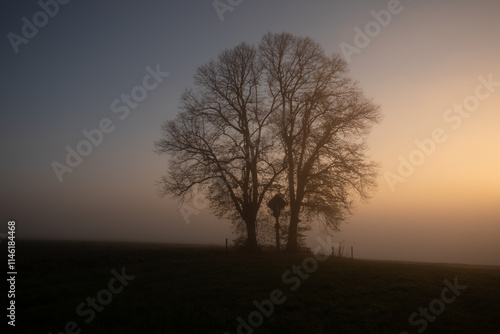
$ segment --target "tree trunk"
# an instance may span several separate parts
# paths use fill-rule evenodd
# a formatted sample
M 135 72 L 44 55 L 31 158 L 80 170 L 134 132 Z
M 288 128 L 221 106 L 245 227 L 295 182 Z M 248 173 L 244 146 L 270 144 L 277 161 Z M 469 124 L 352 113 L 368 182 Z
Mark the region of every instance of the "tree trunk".
M 256 226 L 255 219 L 253 220 L 246 221 L 247 233 L 247 241 L 246 245 L 249 251 L 256 251 L 258 247 L 257 246 Z
M 294 206 L 292 209 L 291 207 L 291 214 L 289 227 L 288 240 L 287 244 L 286 249 L 289 252 L 296 252 L 298 246 L 297 242 L 298 234 L 299 212 Z

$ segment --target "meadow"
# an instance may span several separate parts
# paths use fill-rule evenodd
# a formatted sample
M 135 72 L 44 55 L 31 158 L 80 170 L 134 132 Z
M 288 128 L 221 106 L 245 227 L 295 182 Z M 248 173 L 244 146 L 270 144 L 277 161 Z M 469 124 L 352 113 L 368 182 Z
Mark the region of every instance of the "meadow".
M 336 333 L 500 333 L 500 267 L 396 262 L 339 258 L 332 256 L 323 261 L 315 260 L 312 255 L 302 254 L 291 255 L 266 252 L 251 254 L 234 251 L 227 252 L 221 247 L 104 242 L 45 241 L 17 241 L 17 261 L 18 271 L 16 287 L 17 333 L 121 333 Z

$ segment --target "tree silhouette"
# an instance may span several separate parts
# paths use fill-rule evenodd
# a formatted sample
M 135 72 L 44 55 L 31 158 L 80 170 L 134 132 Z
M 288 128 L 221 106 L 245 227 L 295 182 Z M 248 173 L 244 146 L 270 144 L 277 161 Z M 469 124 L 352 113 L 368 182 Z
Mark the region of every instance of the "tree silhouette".
M 291 251 L 296 250 L 298 227 L 300 222 L 304 224 L 313 219 L 322 221 L 324 228 L 335 230 L 351 211 L 353 195 L 358 195 L 363 199 L 369 198 L 370 192 L 376 189 L 377 164 L 368 160 L 365 155 L 366 147 L 363 139 L 373 124 L 379 121 L 381 117 L 379 107 L 363 95 L 356 82 L 349 78 L 345 61 L 338 55 L 328 57 L 318 43 L 309 38 L 297 37 L 287 33 L 277 34 L 269 33 L 263 37 L 259 48 L 261 61 L 263 65 L 270 96 L 276 97 L 280 104 L 272 118 L 275 132 L 280 134 L 282 146 L 286 156 L 287 173 L 281 181 L 286 183 L 289 203 L 290 217 L 287 249 Z
M 299 233 L 308 229 L 312 220 L 320 220 L 326 228 L 335 230 L 350 212 L 353 195 L 366 199 L 375 187 L 377 165 L 366 158 L 364 138 L 373 124 L 380 119 L 379 108 L 364 96 L 356 83 L 348 77 L 346 63 L 337 55 L 327 57 L 319 44 L 309 38 L 297 37 L 286 33 L 278 34 L 267 33 L 262 39 L 258 48 L 243 43 L 220 54 L 217 59 L 199 67 L 194 77 L 195 87 L 186 91 L 181 98 L 180 112 L 176 118 L 162 124 L 163 136 L 155 144 L 157 153 L 170 156 L 168 174 L 161 179 L 162 193 L 181 198 L 191 193 L 196 185 L 208 200 L 213 211 L 218 217 L 231 219 L 235 225 L 235 230 L 240 232 L 244 223 L 247 247 L 257 248 L 257 222 L 264 220 L 268 210 L 260 210 L 264 199 L 272 198 L 271 190 L 283 191 L 290 205 L 283 216 L 289 218 L 287 250 L 296 250 Z
M 275 154 L 273 139 L 274 135 L 270 132 L 269 119 L 274 110 L 262 83 L 262 67 L 258 60 L 257 49 L 243 43 L 233 49 L 222 52 L 216 61 L 211 61 L 198 69 L 194 77 L 195 88 L 184 93 L 181 99 L 181 111 L 175 120 L 165 122 L 162 127 L 163 135 L 162 139 L 156 142 L 156 152 L 170 155 L 170 167 L 167 175 L 162 180 L 162 193 L 179 197 L 186 196 L 196 184 L 209 201 L 214 212 L 218 217 L 231 219 L 235 224 L 242 220 L 246 227 L 248 248 L 257 248 L 256 229 L 257 216 L 267 191 L 272 188 L 275 179 L 283 169 L 283 157 Z

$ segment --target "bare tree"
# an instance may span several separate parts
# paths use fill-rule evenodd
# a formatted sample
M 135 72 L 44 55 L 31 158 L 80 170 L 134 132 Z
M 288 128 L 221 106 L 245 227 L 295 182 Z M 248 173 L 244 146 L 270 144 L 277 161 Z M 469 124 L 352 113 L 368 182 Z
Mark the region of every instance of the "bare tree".
M 195 184 L 204 193 L 217 217 L 230 219 L 236 224 L 244 222 L 247 235 L 247 247 L 257 248 L 256 225 L 259 210 L 266 194 L 272 188 L 275 179 L 283 169 L 283 155 L 275 154 L 274 147 L 276 138 L 268 125 L 274 109 L 273 99 L 269 97 L 262 83 L 263 68 L 259 62 L 257 50 L 244 43 L 234 48 L 225 51 L 219 55 L 218 59 L 198 68 L 194 77 L 195 85 L 194 89 L 185 91 L 181 99 L 181 111 L 176 119 L 164 123 L 162 127 L 163 133 L 162 139 L 155 143 L 157 153 L 170 156 L 168 175 L 162 178 L 162 194 L 169 194 L 181 199 L 192 191 Z
M 194 186 L 198 184 L 218 217 L 232 219 L 237 233 L 246 228 L 247 245 L 251 248 L 257 247 L 257 224 L 266 220 L 266 210 L 259 210 L 271 189 L 285 192 L 290 205 L 283 216 L 289 219 L 287 249 L 295 251 L 298 241 L 314 220 L 321 220 L 325 228 L 336 230 L 350 212 L 354 195 L 367 199 L 376 186 L 377 164 L 366 159 L 364 138 L 373 124 L 380 120 L 379 108 L 364 96 L 356 83 L 348 77 L 346 63 L 337 55 L 328 57 L 318 44 L 309 38 L 303 38 L 284 33 L 278 34 L 267 33 L 257 49 L 244 44 L 222 53 L 217 60 L 200 67 L 194 77 L 195 87 L 185 92 L 181 99 L 181 111 L 177 118 L 163 124 L 163 138 L 156 143 L 157 153 L 170 155 L 170 171 L 162 180 L 162 193 L 182 198 L 191 192 Z M 261 228 L 268 233 L 273 229 Z
M 368 160 L 365 154 L 366 148 L 364 139 L 373 124 L 379 121 L 381 117 L 379 107 L 363 95 L 356 82 L 348 77 L 347 66 L 338 54 L 328 58 L 318 43 L 309 38 L 297 37 L 286 33 L 278 34 L 269 33 L 263 37 L 259 49 L 260 60 L 263 67 L 268 89 L 268 94 L 278 102 L 272 117 L 276 133 L 280 134 L 281 144 L 286 156 L 287 173 L 281 181 L 286 184 L 289 203 L 290 216 L 287 250 L 294 251 L 297 247 L 297 237 L 300 223 L 304 224 L 313 219 L 320 219 L 328 230 L 337 230 L 340 224 L 351 211 L 353 194 L 366 200 L 376 187 L 377 164 Z

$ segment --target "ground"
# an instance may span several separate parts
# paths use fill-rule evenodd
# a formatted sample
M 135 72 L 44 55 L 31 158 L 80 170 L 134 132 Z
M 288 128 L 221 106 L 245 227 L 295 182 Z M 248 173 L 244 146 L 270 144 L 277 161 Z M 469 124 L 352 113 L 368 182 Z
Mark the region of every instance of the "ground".
M 278 255 L 266 252 L 255 255 L 233 252 L 226 253 L 224 248 L 196 246 L 121 243 L 39 241 L 18 241 L 16 247 L 18 272 L 16 286 L 16 303 L 17 307 L 16 328 L 18 333 L 121 333 L 239 333 L 259 333 L 420 333 L 500 333 L 500 319 L 498 313 L 500 302 L 500 267 L 411 263 L 342 259 L 331 256 L 324 261 L 317 261 L 306 254 L 292 255 Z M 419 308 L 430 308 L 429 304 L 439 315 L 419 315 Z M 301 266 L 302 262 L 306 268 L 294 273 L 293 266 Z M 455 294 L 448 288 L 446 282 L 455 288 Z M 90 303 L 94 297 L 96 301 L 93 309 Z M 413 314 L 413 325 L 408 321 Z

